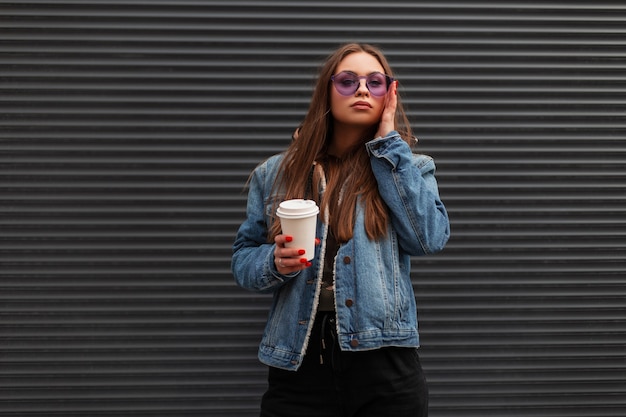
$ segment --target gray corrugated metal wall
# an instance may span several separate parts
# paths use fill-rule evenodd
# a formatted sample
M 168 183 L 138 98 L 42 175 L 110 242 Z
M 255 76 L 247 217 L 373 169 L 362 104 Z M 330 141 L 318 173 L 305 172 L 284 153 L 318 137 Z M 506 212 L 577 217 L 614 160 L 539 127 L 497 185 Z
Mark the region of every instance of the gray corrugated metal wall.
M 235 288 L 229 271 L 230 245 L 244 212 L 246 176 L 261 159 L 284 148 L 306 109 L 315 71 L 323 56 L 340 43 L 354 39 L 382 46 L 396 70 L 423 151 L 436 157 L 441 193 L 451 215 L 453 236 L 445 253 L 415 261 L 414 272 L 422 330 L 422 359 L 431 384 L 432 417 L 511 416 L 614 417 L 626 415 L 626 6 L 620 1 L 479 2 L 475 1 L 316 2 L 302 1 L 115 1 L 0 1 L 0 413 L 4 416 L 255 416 L 266 373 L 255 358 L 269 299 Z

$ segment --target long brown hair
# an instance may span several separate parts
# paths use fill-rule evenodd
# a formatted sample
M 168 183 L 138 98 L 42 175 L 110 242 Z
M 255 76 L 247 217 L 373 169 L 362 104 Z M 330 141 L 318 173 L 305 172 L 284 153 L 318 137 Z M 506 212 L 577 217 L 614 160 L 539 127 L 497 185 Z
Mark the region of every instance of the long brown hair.
M 330 108 L 330 79 L 340 62 L 351 53 L 366 52 L 378 60 L 387 75 L 393 77 L 392 71 L 385 57 L 379 49 L 369 44 L 350 43 L 342 46 L 329 56 L 319 70 L 318 79 L 314 89 L 310 106 L 297 135 L 285 152 L 272 192 L 275 200 L 268 203 L 273 205 L 271 212 L 275 213 L 276 207 L 281 202 L 276 199 L 309 198 L 315 200 L 323 213 L 329 210 L 341 201 L 339 209 L 329 214 L 330 226 L 339 242 L 344 242 L 352 238 L 355 221 L 355 209 L 357 202 L 365 207 L 365 227 L 367 235 L 372 240 L 382 237 L 386 232 L 388 217 L 387 209 L 378 191 L 377 183 L 373 174 L 365 146 L 360 146 L 338 163 L 328 163 L 329 171 L 326 176 L 329 180 L 320 202 L 319 196 L 321 177 L 320 169 L 314 169 L 314 164 L 327 156 L 327 147 L 332 136 L 333 118 Z M 411 146 L 414 139 L 404 110 L 399 95 L 395 121 L 396 129 L 407 143 Z M 280 225 L 275 217 L 268 234 L 268 241 L 272 242 L 275 236 L 280 233 Z M 377 129 L 376 125 L 371 132 L 371 137 L 363 138 L 363 144 L 372 139 Z

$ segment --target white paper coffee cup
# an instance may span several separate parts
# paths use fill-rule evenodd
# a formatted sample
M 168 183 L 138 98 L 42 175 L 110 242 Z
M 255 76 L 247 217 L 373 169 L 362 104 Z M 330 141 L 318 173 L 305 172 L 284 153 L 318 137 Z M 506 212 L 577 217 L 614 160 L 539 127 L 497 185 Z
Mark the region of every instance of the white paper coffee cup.
M 315 244 L 317 220 L 317 216 L 319 212 L 319 208 L 313 200 L 295 199 L 284 201 L 280 203 L 276 213 L 280 220 L 283 234 L 292 236 L 293 240 L 285 243 L 285 247 L 290 248 L 304 249 L 307 260 L 313 260 L 315 253 Z

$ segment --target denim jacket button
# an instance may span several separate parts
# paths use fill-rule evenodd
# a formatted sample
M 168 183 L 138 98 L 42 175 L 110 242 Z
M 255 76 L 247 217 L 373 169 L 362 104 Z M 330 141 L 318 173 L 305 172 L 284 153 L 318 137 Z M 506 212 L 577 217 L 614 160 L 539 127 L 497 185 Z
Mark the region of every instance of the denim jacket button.
M 349 307 L 353 306 L 354 302 L 352 299 L 349 298 L 345 300 L 345 304 L 348 308 Z
M 353 339 L 350 341 L 350 345 L 353 347 L 357 347 L 359 344 L 359 343 L 357 339 Z
M 351 258 L 349 256 L 345 256 L 343 259 L 344 264 L 350 264 L 351 262 Z

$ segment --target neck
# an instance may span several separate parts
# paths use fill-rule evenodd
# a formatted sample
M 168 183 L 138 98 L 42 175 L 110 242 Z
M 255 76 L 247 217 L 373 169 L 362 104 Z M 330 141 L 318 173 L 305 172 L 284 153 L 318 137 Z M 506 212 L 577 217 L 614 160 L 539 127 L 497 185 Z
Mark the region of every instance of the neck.
M 331 142 L 328 149 L 328 154 L 338 157 L 343 157 L 350 151 L 363 142 L 363 139 L 367 137 L 371 129 L 367 127 L 362 127 L 349 126 L 335 122 L 333 129 L 333 134 Z

